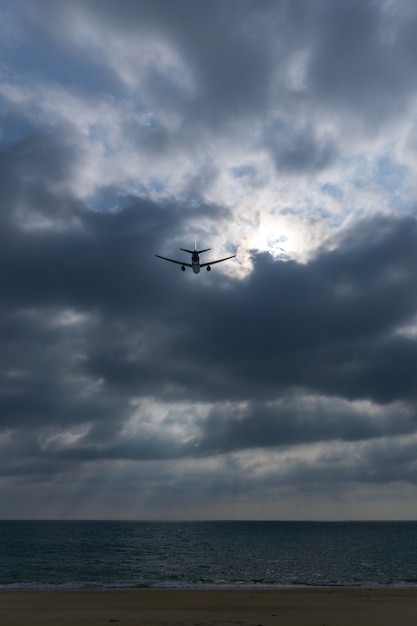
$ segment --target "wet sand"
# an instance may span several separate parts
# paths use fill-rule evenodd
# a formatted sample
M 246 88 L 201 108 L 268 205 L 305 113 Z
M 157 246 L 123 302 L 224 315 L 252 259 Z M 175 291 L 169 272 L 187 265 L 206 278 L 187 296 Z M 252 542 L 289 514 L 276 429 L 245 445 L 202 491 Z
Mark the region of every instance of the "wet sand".
M 80 626 L 130 626 L 134 625 L 157 626 L 302 626 L 409 626 L 417 624 L 417 589 L 393 589 L 324 588 L 317 589 L 239 590 L 84 590 L 80 591 L 0 590 L 0 625 L 5 626 L 23 625 L 42 626 L 76 624 Z

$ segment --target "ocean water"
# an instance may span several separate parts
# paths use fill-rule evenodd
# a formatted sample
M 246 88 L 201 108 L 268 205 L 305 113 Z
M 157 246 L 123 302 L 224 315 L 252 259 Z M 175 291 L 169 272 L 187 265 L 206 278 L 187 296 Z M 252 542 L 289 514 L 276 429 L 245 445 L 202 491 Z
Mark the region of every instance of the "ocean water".
M 233 588 L 244 587 L 257 588 L 299 586 L 417 586 L 417 522 L 190 522 L 0 521 L 0 588 L 209 588 L 218 587 Z

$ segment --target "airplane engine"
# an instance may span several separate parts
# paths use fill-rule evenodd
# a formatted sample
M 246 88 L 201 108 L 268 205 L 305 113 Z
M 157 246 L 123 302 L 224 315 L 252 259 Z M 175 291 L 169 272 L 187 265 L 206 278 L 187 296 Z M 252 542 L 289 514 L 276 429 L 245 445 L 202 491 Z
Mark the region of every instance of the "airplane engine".
M 182 265 L 181 268 L 182 271 L 185 271 L 186 269 L 184 265 Z
M 211 271 L 211 268 L 208 264 L 207 269 L 207 271 Z

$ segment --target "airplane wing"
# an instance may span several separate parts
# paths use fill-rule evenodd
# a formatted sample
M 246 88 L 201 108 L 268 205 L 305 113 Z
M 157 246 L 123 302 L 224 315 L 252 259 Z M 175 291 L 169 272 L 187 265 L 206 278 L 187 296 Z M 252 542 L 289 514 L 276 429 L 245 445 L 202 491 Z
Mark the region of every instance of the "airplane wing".
M 189 263 L 181 261 L 175 260 L 165 257 L 155 254 L 156 257 L 181 265 L 182 266 L 191 267 L 193 266 Z
M 228 257 L 213 261 L 204 263 L 200 263 L 200 267 L 205 267 L 210 265 L 210 266 L 217 263 L 222 262 L 229 259 L 236 257 L 238 255 L 233 255 Z

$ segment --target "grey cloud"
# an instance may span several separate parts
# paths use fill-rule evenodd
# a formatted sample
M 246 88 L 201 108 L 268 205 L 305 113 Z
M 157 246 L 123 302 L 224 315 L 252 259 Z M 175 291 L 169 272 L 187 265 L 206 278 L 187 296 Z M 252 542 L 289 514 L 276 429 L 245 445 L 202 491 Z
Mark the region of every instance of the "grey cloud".
M 219 121 L 224 114 L 230 117 L 259 105 L 264 101 L 268 90 L 268 49 L 252 32 L 253 24 L 252 19 L 264 14 L 249 4 L 246 11 L 242 12 L 238 3 L 213 2 L 210 6 L 203 2 L 177 2 L 175 8 L 168 2 L 133 2 L 125 0 L 116 6 L 113 2 L 92 3 L 88 1 L 74 2 L 70 8 L 63 3 L 52 3 L 47 0 L 39 0 L 28 8 L 22 3 L 21 9 L 28 19 L 40 29 L 46 26 L 50 38 L 79 16 L 87 23 L 98 25 L 106 24 L 121 35 L 141 37 L 146 34 L 169 42 L 184 59 L 197 86 L 197 96 L 194 102 L 184 100 L 171 78 L 157 70 L 148 72 L 145 84 L 156 103 L 162 94 L 160 105 L 164 108 L 167 100 L 172 105 L 179 98 L 187 108 L 187 117 L 196 121 L 200 118 Z M 93 63 L 89 59 L 92 71 L 97 72 L 97 54 Z M 58 48 L 66 44 L 64 37 L 54 42 Z M 258 27 L 268 20 L 258 19 Z M 40 12 L 43 17 L 39 20 Z
M 163 34 L 178 49 L 190 68 L 193 78 L 197 85 L 197 99 L 187 112 L 190 116 L 210 120 L 214 118 L 218 121 L 221 116 L 225 114 L 229 117 L 264 105 L 268 92 L 269 83 L 268 72 L 270 61 L 268 47 L 253 32 L 254 23 L 264 31 L 267 24 L 267 17 L 264 12 L 250 3 L 246 7 L 246 11 L 242 11 L 238 2 L 215 2 L 208 5 L 204 2 L 191 3 L 179 1 L 174 8 L 167 2 L 125 2 L 122 11 L 111 3 L 103 3 L 102 8 L 104 18 L 121 23 L 122 27 L 127 30 L 137 29 L 141 31 L 145 26 L 156 34 Z
M 357 484 L 368 485 L 373 484 L 382 485 L 405 482 L 416 484 L 417 476 L 414 465 L 417 450 L 415 441 L 394 440 L 390 438 L 362 443 L 354 448 L 350 447 L 331 452 L 327 450 L 312 462 L 308 460 L 299 460 L 289 464 L 288 471 L 284 472 L 282 477 L 276 476 L 271 476 L 271 482 L 296 483 L 303 491 L 320 491 L 319 485 L 326 484 L 326 488 L 337 492 L 339 484 Z
M 389 114 L 391 101 L 396 100 L 400 106 L 400 94 L 407 96 L 417 85 L 409 80 L 409 72 L 404 71 L 413 63 L 415 45 L 413 25 L 417 16 L 409 2 L 398 2 L 394 12 L 390 7 L 370 1 L 336 2 L 329 0 L 313 4 L 307 1 L 295 2 L 256 3 L 241 2 L 177 2 L 174 7 L 167 1 L 154 2 L 125 0 L 117 4 L 107 1 L 97 3 L 86 0 L 72 2 L 70 9 L 66 3 L 37 0 L 28 7 L 21 2 L 21 11 L 34 21 L 42 14 L 38 27 L 49 23 L 49 32 L 56 32 L 79 15 L 86 21 L 98 25 L 106 23 L 116 32 L 129 35 L 147 33 L 166 38 L 181 54 L 190 67 L 198 85 L 196 105 L 200 106 L 200 120 L 215 114 L 232 116 L 241 113 L 264 110 L 271 97 L 293 99 L 282 79 L 278 94 L 272 89 L 277 68 L 282 69 L 294 52 L 308 48 L 309 59 L 307 80 L 308 85 L 325 107 L 336 98 L 338 105 L 354 106 L 370 120 L 378 112 Z M 55 45 L 66 41 L 64 35 Z
M 322 2 L 322 11 L 314 12 L 315 25 L 310 32 L 315 32 L 315 40 L 312 46 L 307 75 L 308 87 L 325 109 L 334 110 L 335 105 L 346 116 L 356 115 L 365 122 L 364 131 L 379 129 L 382 121 L 404 114 L 409 97 L 414 93 L 417 85 L 415 80 L 410 78 L 409 70 L 414 54 L 415 44 L 409 34 L 415 27 L 417 16 L 414 8 L 407 1 L 398 3 L 395 7 L 371 2 L 355 2 Z
M 155 253 L 175 257 L 193 230 L 209 246 L 208 228 L 217 233 L 235 217 L 224 206 L 205 200 L 223 173 L 215 149 L 219 138 L 240 156 L 242 143 L 269 156 L 278 173 L 317 176 L 336 162 L 343 150 L 344 128 L 332 128 L 332 135 L 324 134 L 322 123 L 329 111 L 348 124 L 357 119 L 373 130 L 399 114 L 414 93 L 415 12 L 410 3 L 400 2 L 395 13 L 385 12 L 388 5 L 371 2 L 176 2 L 45 2 L 17 2 L 15 11 L 31 38 L 7 55 L 21 80 L 71 83 L 71 94 L 78 93 L 80 107 L 91 91 L 117 108 L 119 98 L 126 98 L 120 140 L 154 167 L 156 188 L 159 182 L 158 158 L 170 159 L 175 174 L 181 157 L 204 154 L 175 197 L 126 193 L 125 184 L 96 178 L 88 201 L 74 190 L 85 157 L 78 124 L 50 119 L 10 81 L 2 93 L 0 167 L 0 415 L 1 475 L 54 489 L 77 477 L 80 499 L 96 489 L 98 465 L 107 478 L 121 461 L 129 488 L 135 482 L 138 464 L 155 503 L 155 484 L 178 497 L 189 484 L 198 495 L 200 476 L 215 493 L 229 493 L 277 485 L 314 489 L 314 483 L 414 481 L 414 443 L 404 441 L 415 432 L 417 343 L 403 328 L 414 323 L 417 310 L 417 220 L 413 217 L 371 217 L 353 225 L 306 263 L 276 261 L 266 253 L 252 253 L 253 267 L 244 278 L 232 278 L 220 270 L 195 276 L 154 257 Z M 111 32 L 116 39 L 103 40 L 103 47 L 146 32 L 174 49 L 190 82 L 182 82 L 156 58 L 142 69 L 140 85 L 126 85 L 97 45 L 87 38 L 71 39 L 78 19 L 98 33 Z M 312 460 L 298 458 L 285 471 L 257 478 L 238 455 L 281 453 L 302 444 L 324 451 Z M 262 162 L 250 153 L 229 162 L 229 172 L 249 178 L 261 172 Z M 173 419 L 145 423 L 143 400 L 169 404 Z M 288 78 L 288 67 L 300 58 L 305 64 L 298 88 Z M 187 474 L 180 462 L 195 466 L 211 460 L 215 469 Z M 181 420 L 181 405 L 194 411 L 188 428 Z M 136 415 L 137 431 L 133 434 L 126 428 Z M 138 171 L 138 188 L 150 174 Z M 294 398 L 312 400 L 299 408 Z
M 415 43 L 411 35 L 417 15 L 408 2 L 399 2 L 395 11 L 387 5 L 367 1 L 310 3 L 306 0 L 298 2 L 253 3 L 225 2 L 176 2 L 174 7 L 167 1 L 156 2 L 124 0 L 118 3 L 77 0 L 69 7 L 66 3 L 35 0 L 29 7 L 23 2 L 19 6 L 28 28 L 47 32 L 51 47 L 65 55 L 61 64 L 65 69 L 75 56 L 83 60 L 83 71 L 73 70 L 73 82 L 84 87 L 102 75 L 102 94 L 116 93 L 134 97 L 138 109 L 147 112 L 152 122 L 146 125 L 127 117 L 123 130 L 126 141 L 148 156 L 188 154 L 196 149 L 200 155 L 209 138 L 221 138 L 230 133 L 230 142 L 248 142 L 250 135 L 246 129 L 259 125 L 255 148 L 264 147 L 279 174 L 319 173 L 337 162 L 350 142 L 343 132 L 346 125 L 362 135 L 378 131 L 384 122 L 403 115 L 417 87 L 417 82 L 409 78 L 413 75 Z M 155 61 L 145 63 L 142 57 L 136 61 L 141 68 L 139 88 L 115 86 L 120 77 L 95 44 L 88 55 L 90 40 L 66 39 L 67 24 L 75 26 L 80 21 L 94 29 L 108 28 L 119 37 L 154 38 L 165 43 L 175 51 L 188 78 L 182 83 L 171 68 Z M 305 58 L 303 88 L 295 88 L 288 79 L 288 68 L 301 53 Z M 282 114 L 294 128 L 289 134 L 272 129 L 276 117 Z M 329 115 L 340 120 L 329 135 L 320 130 L 320 124 L 325 126 Z M 164 118 L 166 112 L 177 117 L 176 129 L 169 127 Z M 194 190 L 202 177 L 205 191 L 206 176 L 200 173 L 192 184 Z M 208 186 L 217 177 L 213 164 Z M 115 75 L 106 87 L 107 74 Z
M 275 124 L 275 130 L 267 128 L 265 134 L 266 135 L 265 144 L 270 150 L 272 155 L 275 166 L 278 172 L 291 173 L 298 173 L 303 171 L 312 172 L 318 172 L 331 165 L 337 155 L 336 147 L 332 139 L 327 137 L 321 138 L 313 136 L 311 130 L 307 129 L 303 129 L 299 131 L 295 131 L 284 124 Z
M 295 445 L 332 441 L 336 440 L 351 442 L 378 439 L 383 437 L 414 433 L 417 425 L 416 417 L 397 406 L 392 407 L 388 413 L 367 413 L 365 409 L 360 410 L 347 405 L 340 407 L 337 402 L 331 400 L 318 402 L 315 398 L 303 398 L 301 394 L 297 400 L 289 398 L 273 404 L 258 402 L 250 403 L 242 408 L 230 406 L 214 408 L 203 422 L 201 437 L 198 443 L 198 450 L 205 454 L 221 453 L 244 449 L 261 448 L 276 448 L 283 449 Z

